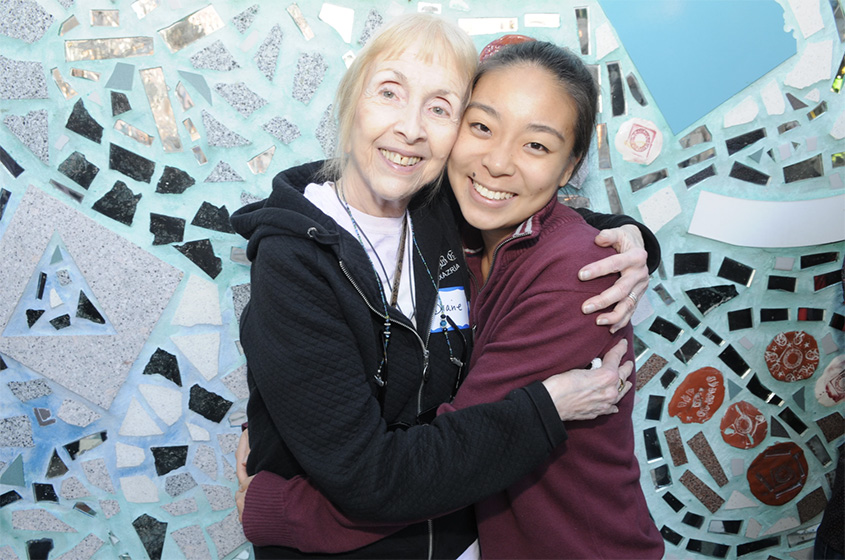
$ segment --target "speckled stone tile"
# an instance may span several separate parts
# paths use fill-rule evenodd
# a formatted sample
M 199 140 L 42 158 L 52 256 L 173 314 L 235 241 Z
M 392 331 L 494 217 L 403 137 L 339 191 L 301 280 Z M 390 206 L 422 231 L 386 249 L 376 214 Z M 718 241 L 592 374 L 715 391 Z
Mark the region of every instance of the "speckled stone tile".
M 276 116 L 262 126 L 264 130 L 285 144 L 288 144 L 297 138 L 301 135 L 299 128 L 294 124 L 284 118 Z
M 189 472 L 168 476 L 165 481 L 165 490 L 167 494 L 173 497 L 180 495 L 196 487 L 197 483 L 193 476 Z
M 0 419 L 0 447 L 34 447 L 35 443 L 32 436 L 32 425 L 29 416 L 17 416 Z
M 222 378 L 223 382 L 236 398 L 241 399 L 247 399 L 249 396 L 249 389 L 247 384 L 246 369 L 246 365 L 243 365 Z
M 48 384 L 44 379 L 37 379 L 33 380 L 20 382 L 15 381 L 7 383 L 14 396 L 23 402 L 27 402 L 45 396 L 52 394 L 52 390 Z
M 221 560 L 233 552 L 239 547 L 247 542 L 243 532 L 242 526 L 238 520 L 238 512 L 235 510 L 221 521 L 208 526 L 207 531 L 214 543 L 218 556 L 218 560 Z
M 193 525 L 172 532 L 171 535 L 187 560 L 213 560 L 207 544 L 201 527 L 197 525 Z
M 34 154 L 45 164 L 50 164 L 48 138 L 49 140 L 48 127 L 48 114 L 46 110 L 37 110 L 28 112 L 25 116 L 11 115 L 7 115 L 3 121 L 6 127 Z
M 254 56 L 254 60 L 259 69 L 269 81 L 273 81 L 275 73 L 283 36 L 280 25 L 276 24 L 271 28 L 270 32 Z
M 59 494 L 63 498 L 69 500 L 81 498 L 91 495 L 88 489 L 75 477 L 69 477 L 62 481 Z
M 30 510 L 20 510 L 12 512 L 12 527 L 16 530 L 29 531 L 70 533 L 77 532 L 74 528 L 60 520 L 51 513 L 44 509 L 34 509 Z
M 236 452 L 240 437 L 240 431 L 237 433 L 232 433 L 218 434 L 217 439 L 221 452 L 225 455 Z
M 204 182 L 209 183 L 232 182 L 242 182 L 243 178 L 225 161 L 220 161 L 215 167 L 205 180 Z
M 40 62 L 34 61 L 24 61 L 14 60 L 0 55 L 0 99 L 44 99 L 49 98 L 44 68 Z
M 105 460 L 100 458 L 82 462 L 82 467 L 87 479 L 90 484 L 111 494 L 115 494 L 115 489 L 112 483 L 111 477 L 105 464 Z
M 144 250 L 34 187 L 29 186 L 0 242 L 0 262 L 19 262 L 34 254 L 42 254 L 54 233 L 58 233 L 116 331 L 116 335 L 78 336 L 0 337 L 0 351 L 40 374 L 77 393 L 100 407 L 107 409 L 125 380 L 131 366 L 182 278 L 182 272 L 161 261 Z M 1 332 L 32 272 L 28 267 L 0 267 L 0 281 L 5 293 L 15 296 L 0 299 Z M 141 307 L 135 303 L 145 301 Z
M 54 17 L 35 1 L 29 0 L 6 0 L 0 4 L 0 34 L 32 44 L 42 38 L 53 21 Z
M 202 485 L 202 488 L 207 500 L 213 511 L 220 511 L 236 507 L 234 496 L 232 490 L 226 486 L 214 485 Z
M 120 488 L 126 500 L 132 503 L 157 503 L 159 500 L 158 486 L 146 475 L 134 475 L 120 478 L 119 482 Z
M 384 20 L 383 16 L 375 9 L 371 9 L 368 14 L 361 33 L 358 40 L 359 45 L 365 45 L 374 34 L 379 27 L 383 24 Z
M 96 552 L 106 543 L 95 535 L 89 534 L 80 542 L 69 551 L 57 557 L 56 560 L 87 560 L 93 557 Z
M 201 114 L 203 123 L 206 133 L 207 142 L 209 146 L 214 146 L 228 148 L 247 145 L 251 144 L 251 141 L 238 134 L 227 127 L 215 118 L 207 111 L 203 110 Z
M 242 34 L 250 27 L 259 11 L 259 4 L 254 4 L 245 10 L 239 13 L 235 16 L 231 20 L 236 29 Z
M 337 138 L 337 125 L 332 115 L 332 105 L 329 105 L 322 116 L 315 134 L 326 157 L 333 157 Z
M 193 465 L 205 474 L 212 480 L 217 480 L 218 472 L 218 467 L 216 455 L 214 449 L 208 445 L 201 445 L 198 446 L 194 455 Z
M 20 560 L 20 558 L 15 552 L 10 545 L 0 546 L 0 560 Z
M 118 514 L 121 510 L 119 502 L 116 500 L 100 500 L 99 504 L 102 511 L 106 519 L 110 519 L 112 517 Z
M 82 427 L 87 426 L 101 418 L 101 415 L 84 404 L 76 400 L 64 399 L 57 413 L 58 418 L 71 425 Z
M 190 60 L 194 68 L 199 69 L 206 69 L 218 71 L 229 71 L 240 67 L 236 60 L 225 46 L 222 41 L 218 40 L 191 56 Z
M 185 499 L 170 503 L 162 506 L 163 509 L 172 515 L 177 516 L 185 515 L 198 512 L 198 506 L 195 498 L 190 497 Z
M 293 98 L 307 105 L 322 82 L 328 67 L 322 55 L 318 53 L 301 53 L 297 63 L 296 74 L 295 72 L 292 94 Z

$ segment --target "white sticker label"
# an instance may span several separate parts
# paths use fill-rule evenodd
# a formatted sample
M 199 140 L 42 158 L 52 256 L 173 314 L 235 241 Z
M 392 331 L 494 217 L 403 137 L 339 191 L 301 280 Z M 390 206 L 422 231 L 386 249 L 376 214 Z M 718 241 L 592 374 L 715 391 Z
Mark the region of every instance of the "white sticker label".
M 444 331 L 441 323 L 441 315 L 445 313 L 458 328 L 469 328 L 468 304 L 463 287 L 452 287 L 439 289 L 439 295 L 431 325 L 431 332 L 434 333 Z M 447 330 L 452 328 L 451 325 L 447 324 Z

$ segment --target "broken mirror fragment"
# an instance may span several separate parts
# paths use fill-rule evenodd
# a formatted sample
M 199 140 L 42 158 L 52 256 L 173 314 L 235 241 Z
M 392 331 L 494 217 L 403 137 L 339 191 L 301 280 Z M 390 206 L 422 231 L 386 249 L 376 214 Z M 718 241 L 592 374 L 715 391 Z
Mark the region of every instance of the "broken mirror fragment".
M 649 420 L 661 421 L 663 406 L 665 399 L 665 397 L 657 395 L 649 395 L 649 396 L 645 418 Z
M 699 144 L 712 141 L 712 136 L 706 125 L 701 125 L 680 139 L 679 142 L 682 148 L 686 149 Z
M 59 69 L 58 68 L 54 68 L 50 71 L 56 85 L 66 100 L 68 100 L 79 94 L 63 77 Z
M 91 507 L 86 504 L 82 502 L 78 502 L 74 504 L 73 509 L 91 517 L 96 517 L 96 513 Z
M 725 342 L 723 338 L 721 337 L 714 331 L 710 327 L 706 327 L 704 331 L 703 330 L 703 335 L 712 342 L 718 346 L 722 346 Z
M 199 40 L 224 27 L 225 25 L 213 5 L 209 5 L 189 15 L 158 31 L 159 34 L 171 52 L 177 52 Z
M 43 298 L 47 278 L 47 274 L 43 272 L 39 272 L 39 278 L 36 289 L 36 298 L 40 300 Z
M 793 412 L 790 408 L 787 407 L 778 414 L 778 417 L 795 431 L 798 435 L 802 435 L 806 432 L 807 428 L 806 424 L 800 420 L 799 416 Z
M 841 272 L 836 270 L 824 274 L 813 276 L 814 287 L 814 291 L 818 291 L 836 284 L 843 281 Z
M 161 560 L 168 524 L 160 521 L 146 514 L 145 513 L 131 522 L 136 531 L 148 555 L 151 560 Z
M 649 328 L 649 330 L 662 336 L 671 342 L 673 342 L 683 333 L 683 329 L 661 317 L 657 317 L 653 322 Z
M 675 300 L 668 291 L 662 284 L 657 284 L 653 289 L 658 295 L 666 306 L 671 305 Z
M 291 96 L 298 101 L 308 104 L 316 92 L 323 80 L 328 66 L 325 62 L 322 55 L 318 53 L 301 53 L 297 63 L 296 71 L 294 78 L 293 90 Z
M 697 252 L 693 253 L 676 253 L 674 256 L 674 275 L 678 276 L 687 274 L 709 272 L 710 253 L 706 252 Z
M 712 164 L 698 172 L 684 179 L 684 182 L 687 188 L 691 188 L 702 181 L 706 179 L 714 176 L 718 173 L 716 173 L 715 165 Z
M 797 496 L 805 484 L 809 471 L 807 462 L 803 451 L 800 446 L 793 442 L 782 442 L 769 447 L 757 456 L 749 467 L 746 476 L 752 494 L 763 503 L 772 506 L 783 505 Z
M 158 347 L 151 357 L 143 372 L 144 375 L 150 375 L 159 374 L 181 387 L 181 379 L 178 361 L 176 356 Z
M 72 460 L 75 460 L 77 456 L 97 447 L 107 440 L 107 431 L 103 431 L 82 438 L 73 442 L 66 444 L 63 446 L 70 456 Z
M 195 142 L 196 141 L 200 140 L 201 136 L 190 118 L 185 118 L 182 122 L 190 137 L 191 141 Z
M 76 202 L 79 203 L 84 199 L 84 195 L 56 181 L 51 179 L 49 182 L 54 188 L 68 196 Z
M 201 147 L 199 146 L 192 146 L 192 152 L 196 160 L 199 165 L 205 165 L 208 161 Z M 209 182 L 209 179 L 207 177 L 206 182 Z
M 834 312 L 830 321 L 829 326 L 835 329 L 845 331 L 845 316 L 838 313 Z
M 295 3 L 289 5 L 286 10 L 297 26 L 302 34 L 303 38 L 307 41 L 311 40 L 315 36 L 313 31 L 307 21 L 298 5 Z
M 651 477 L 656 491 L 658 491 L 672 485 L 671 473 L 670 473 L 668 465 L 664 464 L 650 471 Z
M 66 128 L 96 143 L 101 143 L 104 128 L 92 118 L 80 98 L 74 105 L 71 113 L 66 123 Z
M 89 11 L 90 21 L 90 25 L 93 27 L 120 27 L 119 18 L 119 10 L 112 10 L 94 9 Z
M 189 409 L 213 422 L 219 423 L 224 417 L 234 403 L 224 398 L 197 385 L 193 385 L 190 390 Z
M 831 164 L 833 168 L 845 167 L 845 152 L 839 152 L 831 154 Z
M 45 473 L 46 478 L 53 478 L 62 476 L 68 472 L 68 468 L 59 456 L 56 449 L 54 449 L 47 468 L 46 475 Z
M 615 183 L 612 177 L 609 177 L 604 180 L 609 206 L 612 213 L 617 214 L 622 214 L 623 212 L 621 203 L 618 192 L 616 188 Z
M 821 465 L 826 467 L 832 463 L 832 459 L 818 435 L 814 435 L 807 443 L 807 445 Z
M 155 162 L 143 157 L 115 144 L 111 143 L 109 155 L 109 168 L 117 171 L 137 181 L 149 183 L 155 170 Z
M 732 331 L 753 328 L 752 308 L 747 308 L 738 310 L 731 311 L 727 314 L 729 330 Z
M 663 455 L 658 437 L 656 428 L 652 427 L 644 430 L 643 435 L 644 444 L 646 452 L 646 460 L 650 463 L 662 459 Z
M 0 148 L 0 162 L 15 179 L 24 172 L 24 168 L 21 167 L 1 145 Z M 2 212 L 0 212 L 0 218 L 2 218 Z
M 608 62 L 606 65 L 608 74 L 610 90 L 612 114 L 614 117 L 622 115 L 626 113 L 626 102 L 625 98 L 622 74 L 619 62 Z
M 165 153 L 182 152 L 182 144 L 178 132 L 178 128 L 169 95 L 162 67 L 146 68 L 139 71 L 144 90 L 152 111 L 153 118 Z
M 702 528 L 705 518 L 702 516 L 691 512 L 687 512 L 682 519 L 682 523 L 697 528 Z
M 716 153 L 715 148 L 710 148 L 677 164 L 679 168 L 685 168 L 702 162 L 715 157 Z
M 808 120 L 812 121 L 817 118 L 823 114 L 827 112 L 828 107 L 826 101 L 823 101 L 811 111 L 807 115 Z
M 50 554 L 54 547 L 53 540 L 49 538 L 41 538 L 43 539 L 29 540 L 26 541 L 27 554 L 29 560 L 46 560 L 49 558 Z
M 760 308 L 760 322 L 766 322 L 789 321 L 789 308 Z
M 80 25 L 79 21 L 74 14 L 62 22 L 59 29 L 59 36 L 63 36 L 73 29 Z
M 629 183 L 633 192 L 636 192 L 655 183 L 668 177 L 668 172 L 665 168 L 630 180 Z
M 45 312 L 45 310 L 35 309 L 27 309 L 26 314 L 28 327 L 31 328 Z
M 724 278 L 745 286 L 750 286 L 755 274 L 755 270 L 751 267 L 725 256 L 717 274 L 719 277 Z
M 701 350 L 702 346 L 697 340 L 691 338 L 680 347 L 674 354 L 674 356 L 684 363 L 687 363 Z
M 611 169 L 612 167 L 610 148 L 608 142 L 607 125 L 604 123 L 596 123 L 596 143 L 599 159 L 599 169 Z M 612 176 L 604 180 L 612 180 Z
M 685 292 L 689 298 L 702 315 L 705 315 L 720 305 L 738 296 L 738 291 L 734 285 L 718 285 L 709 287 L 689 289 Z
M 633 73 L 629 73 L 626 78 L 627 83 L 631 94 L 637 102 L 640 105 L 644 107 L 648 105 L 647 101 L 643 94 L 638 81 L 636 77 Z
M 118 119 L 115 123 L 114 128 L 115 130 L 136 141 L 146 146 L 151 146 L 153 142 L 153 137 L 145 132 L 129 124 L 121 119 Z
M 254 174 L 262 174 L 266 172 L 272 161 L 276 148 L 275 144 L 269 148 L 248 161 L 247 164 L 250 170 Z M 589 199 L 587 199 L 587 206 L 589 209 Z
M 817 308 L 809 308 L 799 307 L 797 313 L 798 317 L 797 318 L 798 321 L 824 321 L 825 317 L 825 310 Z
M 173 446 L 169 447 L 149 447 L 154 459 L 157 476 L 162 476 L 176 469 L 183 467 L 187 463 L 188 446 Z
M 58 167 L 58 171 L 66 176 L 87 190 L 99 172 L 99 167 L 89 162 L 83 154 L 75 150 L 71 155 L 62 162 Z
M 235 233 L 230 223 L 229 217 L 229 213 L 225 205 L 219 208 L 207 202 L 203 202 L 193 219 L 191 225 L 225 233 Z
M 730 172 L 729 176 L 746 182 L 762 186 L 766 186 L 770 180 L 770 176 L 755 169 L 738 162 L 734 162 Z
M 150 213 L 150 226 L 149 230 L 154 236 L 153 246 L 164 245 L 183 241 L 186 220 L 182 218 L 168 216 L 155 213 Z
M 789 121 L 778 126 L 777 130 L 778 130 L 779 134 L 783 134 L 787 132 L 800 126 L 800 123 L 797 121 Z M 759 164 L 759 159 L 757 159 L 757 160 Z
M 137 205 L 143 194 L 135 194 L 121 181 L 116 181 L 112 189 L 93 204 L 92 209 L 102 214 L 128 226 L 132 225 Z
M 64 314 L 49 321 L 55 330 L 60 330 L 71 326 L 71 319 L 68 314 Z
M 777 290 L 794 293 L 796 288 L 797 279 L 793 277 L 789 277 L 773 275 L 769 275 L 767 289 L 770 290 Z
M 800 260 L 800 268 L 805 269 L 819 265 L 837 261 L 839 257 L 839 253 L 836 251 L 831 252 L 818 253 L 807 255 L 803 255 Z
M 209 239 L 200 240 L 187 242 L 182 245 L 173 245 L 174 248 L 184 255 L 212 278 L 216 278 L 218 274 L 222 271 L 222 260 L 214 254 L 212 245 Z
M 156 186 L 156 193 L 177 194 L 181 194 L 187 189 L 195 184 L 195 179 L 186 172 L 180 169 L 166 165 L 160 178 Z
M 729 344 L 719 355 L 720 360 L 724 363 L 735 373 L 741 378 L 742 378 L 750 372 L 750 367 L 733 346 Z
M 82 291 L 80 291 L 77 309 L 76 316 L 99 324 L 105 324 L 105 320 L 103 317 L 94 305 Z
M 726 146 L 728 151 L 728 155 L 732 155 L 746 147 L 753 144 L 758 141 L 767 136 L 765 128 L 760 128 L 738 136 L 730 138 L 726 140 Z
M 822 155 L 820 154 L 815 156 L 794 164 L 783 167 L 784 183 L 790 183 L 813 178 L 822 177 L 824 174 L 824 169 Z
M 4 507 L 10 504 L 22 499 L 22 497 L 16 490 L 11 490 L 0 495 L 0 508 Z
M 690 539 L 685 549 L 705 556 L 709 556 L 715 558 L 725 558 L 730 550 L 730 546 L 724 544 L 694 539 Z
M 786 96 L 790 104 L 794 110 L 802 109 L 807 107 L 807 105 L 799 99 L 792 94 L 787 91 Z
M 676 546 L 679 545 L 684 538 L 683 536 L 667 526 L 663 525 L 660 530 L 660 532 L 664 540 L 671 543 Z
M 735 535 L 739 534 L 743 522 L 740 520 L 711 520 L 707 532 L 719 534 L 731 534 Z
M 663 499 L 676 513 L 685 507 L 683 503 L 676 497 L 672 493 L 668 491 L 662 495 Z
M 675 380 L 679 375 L 677 371 L 671 368 L 670 368 L 661 376 L 660 381 L 663 388 L 668 388 Z
M 44 483 L 33 483 L 32 486 L 36 502 L 45 501 L 59 502 L 59 500 L 52 484 Z
M 179 101 L 183 111 L 186 111 L 193 107 L 194 103 L 190 95 L 181 80 L 177 84 L 175 89 L 177 98 Z M 194 138 L 192 134 L 192 141 L 195 141 L 200 137 Z
M 715 513 L 723 505 L 724 500 L 704 482 L 689 470 L 685 470 L 679 480 L 711 513 Z
M 579 39 L 579 45 L 581 54 L 586 55 L 590 54 L 590 33 L 588 8 L 576 8 L 575 11 L 577 30 L 577 34 Z
M 762 383 L 755 372 L 749 380 L 746 387 L 750 392 L 767 403 L 777 406 L 781 406 L 783 404 L 783 400 Z M 775 436 L 775 421 L 772 417 L 772 435 Z

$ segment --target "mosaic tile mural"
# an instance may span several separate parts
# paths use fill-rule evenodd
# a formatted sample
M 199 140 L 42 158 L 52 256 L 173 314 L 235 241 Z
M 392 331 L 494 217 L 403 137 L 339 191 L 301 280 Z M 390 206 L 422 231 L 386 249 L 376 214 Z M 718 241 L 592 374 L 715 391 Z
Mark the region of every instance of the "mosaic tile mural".
M 752 11 L 743 25 L 760 36 L 786 35 L 795 48 L 773 64 L 745 72 L 743 85 L 676 135 L 661 112 L 686 99 L 655 99 L 639 67 L 632 35 L 594 0 L 444 1 L 310 2 L 148 0 L 97 2 L 86 0 L 0 0 L 0 559 L 55 558 L 251 558 L 234 507 L 234 454 L 247 399 L 244 359 L 239 349 L 237 319 L 250 291 L 244 244 L 229 227 L 228 215 L 243 204 L 269 194 L 271 175 L 291 165 L 323 157 L 333 144 L 332 94 L 346 63 L 384 20 L 415 10 L 438 12 L 469 30 L 479 48 L 502 33 L 522 33 L 554 41 L 583 54 L 601 84 L 602 108 L 596 141 L 578 187 L 560 197 L 598 210 L 631 213 L 658 233 L 665 259 L 635 317 L 638 366 L 635 423 L 643 485 L 653 515 L 667 542 L 666 558 L 810 558 L 815 529 L 831 491 L 833 467 L 845 432 L 845 310 L 842 279 L 845 230 L 845 57 L 845 20 L 840 0 L 757 0 L 758 9 L 782 13 L 774 28 L 760 30 Z M 685 82 L 689 92 L 719 77 L 697 75 L 695 58 L 665 68 L 665 79 Z M 742 52 L 743 38 L 711 24 L 699 27 L 697 38 Z M 657 38 L 666 20 L 657 17 L 638 35 Z

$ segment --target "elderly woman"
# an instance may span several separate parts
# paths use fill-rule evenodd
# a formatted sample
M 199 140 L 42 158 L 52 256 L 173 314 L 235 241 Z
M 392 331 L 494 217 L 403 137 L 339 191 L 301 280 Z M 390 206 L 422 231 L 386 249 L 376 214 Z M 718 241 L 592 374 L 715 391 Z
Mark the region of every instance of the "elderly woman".
M 252 297 L 241 320 L 241 341 L 246 355 L 251 393 L 248 407 L 250 452 L 246 471 L 254 476 L 246 496 L 245 529 L 255 544 L 271 544 L 261 538 L 263 511 L 286 507 L 275 500 L 287 479 L 302 475 L 348 515 L 376 521 L 419 520 L 453 511 L 449 515 L 386 531 L 381 539 L 346 555 L 367 558 L 457 557 L 473 543 L 477 532 L 470 504 L 505 488 L 538 467 L 567 435 L 561 420 L 588 419 L 617 410 L 615 403 L 627 393 L 630 364 L 618 368 L 624 344 L 613 348 L 598 371 L 569 371 L 509 392 L 501 400 L 434 417 L 437 407 L 452 400 L 463 379 L 472 343 L 468 314 L 469 279 L 453 214 L 447 201 L 427 186 L 439 178 L 456 137 L 475 66 L 475 49 L 459 29 L 432 16 L 414 15 L 391 24 L 362 51 L 341 82 L 336 105 L 339 117 L 339 157 L 325 167 L 329 180 L 318 180 L 319 164 L 308 164 L 277 175 L 270 198 L 243 208 L 231 218 L 236 230 L 249 239 L 247 250 L 252 265 Z M 616 256 L 636 270 L 615 290 L 622 295 L 643 292 L 642 249 L 629 256 Z M 255 546 L 256 558 L 303 557 L 289 547 Z M 601 217 L 618 225 L 635 223 L 629 219 Z M 283 532 L 296 529 L 284 525 L 269 530 Z M 614 268 L 613 260 L 592 269 Z M 620 320 L 628 311 L 624 309 L 610 319 Z M 609 237 L 631 243 L 617 232 Z

